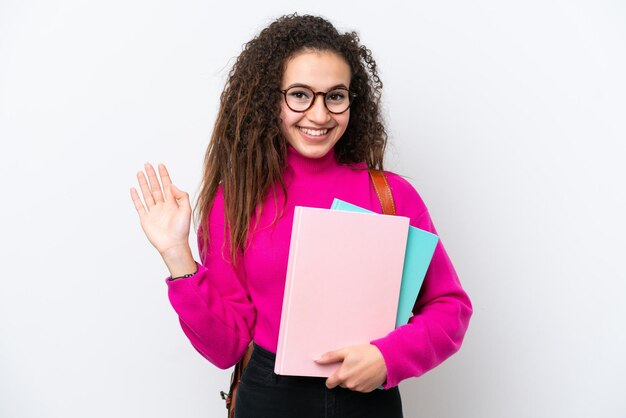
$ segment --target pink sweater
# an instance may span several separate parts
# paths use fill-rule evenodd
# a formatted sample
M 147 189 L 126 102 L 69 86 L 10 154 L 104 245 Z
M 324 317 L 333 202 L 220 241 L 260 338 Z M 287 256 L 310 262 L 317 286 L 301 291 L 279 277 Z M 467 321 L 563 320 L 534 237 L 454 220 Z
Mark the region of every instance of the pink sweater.
M 229 244 L 224 232 L 223 196 L 219 190 L 210 217 L 208 250 L 195 276 L 167 282 L 170 302 L 177 313 L 183 330 L 195 348 L 208 360 L 221 368 L 227 368 L 235 364 L 242 356 L 251 340 L 271 352 L 276 352 L 293 216 L 295 206 L 330 208 L 334 197 L 377 212 L 381 212 L 380 204 L 371 183 L 365 164 L 339 165 L 331 152 L 321 159 L 307 159 L 290 147 L 284 176 L 288 192 L 288 198 L 284 215 L 275 221 L 283 206 L 284 196 L 279 192 L 277 204 L 271 192 L 266 200 L 256 228 L 251 234 L 243 259 L 236 267 L 226 261 Z M 440 241 L 437 247 L 409 323 L 372 342 L 381 351 L 387 366 L 387 380 L 384 387 L 390 388 L 407 378 L 421 375 L 438 365 L 460 348 L 472 311 L 470 300 L 462 288 L 448 256 Z M 409 217 L 412 226 L 436 233 L 425 205 L 413 187 L 399 175 L 387 173 L 396 204 L 398 215 Z M 252 218 L 251 228 L 258 219 Z

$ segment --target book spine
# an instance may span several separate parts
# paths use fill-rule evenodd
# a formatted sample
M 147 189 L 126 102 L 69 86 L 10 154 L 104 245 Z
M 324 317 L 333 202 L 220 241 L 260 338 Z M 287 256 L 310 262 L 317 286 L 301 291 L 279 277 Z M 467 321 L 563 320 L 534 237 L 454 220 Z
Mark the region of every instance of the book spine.
M 292 295 L 293 291 L 293 273 L 296 268 L 295 262 L 298 249 L 300 225 L 302 216 L 302 211 L 300 207 L 296 207 L 294 211 L 294 219 L 290 241 L 289 260 L 293 261 L 289 263 L 286 275 L 285 289 L 279 334 L 278 351 L 281 355 L 276 358 L 275 371 L 278 375 L 282 370 L 286 353 L 285 346 L 287 339 L 288 324 L 290 316 Z

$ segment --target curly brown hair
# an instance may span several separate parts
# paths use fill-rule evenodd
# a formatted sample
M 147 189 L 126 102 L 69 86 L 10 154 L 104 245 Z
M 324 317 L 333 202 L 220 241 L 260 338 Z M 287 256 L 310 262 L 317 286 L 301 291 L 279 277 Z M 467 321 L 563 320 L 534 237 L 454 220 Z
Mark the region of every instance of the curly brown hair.
M 335 159 L 342 164 L 365 162 L 369 168 L 382 169 L 387 137 L 379 108 L 382 85 L 371 51 L 361 44 L 357 32 L 339 33 L 331 23 L 321 17 L 292 14 L 278 18 L 245 45 L 229 74 L 227 82 L 220 98 L 220 108 L 205 156 L 203 177 L 195 209 L 206 249 L 207 239 L 208 217 L 219 187 L 223 189 L 226 232 L 229 236 L 231 261 L 235 262 L 237 252 L 244 250 L 250 227 L 251 216 L 261 205 L 272 186 L 279 187 L 286 197 L 287 193 L 282 174 L 286 163 L 287 143 L 280 131 L 280 102 L 282 98 L 280 87 L 285 67 L 290 58 L 303 51 L 330 51 L 338 54 L 346 60 L 351 70 L 350 90 L 357 95 L 351 106 L 349 123 L 346 130 L 334 148 Z

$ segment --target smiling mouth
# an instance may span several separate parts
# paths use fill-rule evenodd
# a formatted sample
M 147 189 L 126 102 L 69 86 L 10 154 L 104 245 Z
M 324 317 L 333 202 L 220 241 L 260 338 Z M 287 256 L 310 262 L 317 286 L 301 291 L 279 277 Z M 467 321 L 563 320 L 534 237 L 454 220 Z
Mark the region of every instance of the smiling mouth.
M 321 136 L 326 135 L 329 130 L 330 129 L 315 129 L 305 128 L 299 127 L 298 129 L 302 132 L 308 135 L 315 136 Z

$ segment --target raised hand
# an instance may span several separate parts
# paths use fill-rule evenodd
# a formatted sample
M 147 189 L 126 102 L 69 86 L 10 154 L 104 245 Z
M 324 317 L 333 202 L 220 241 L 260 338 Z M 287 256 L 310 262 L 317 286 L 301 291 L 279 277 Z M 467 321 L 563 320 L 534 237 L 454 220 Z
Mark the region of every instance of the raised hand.
M 168 267 L 173 277 L 194 272 L 196 267 L 188 242 L 192 211 L 188 194 L 182 191 L 172 184 L 169 174 L 165 166 L 160 163 L 158 167 L 160 182 L 152 165 L 146 162 L 144 171 L 137 172 L 137 178 L 143 199 L 142 201 L 136 189 L 130 188 L 131 197 L 140 219 L 141 226 L 151 244 L 158 250 Z

